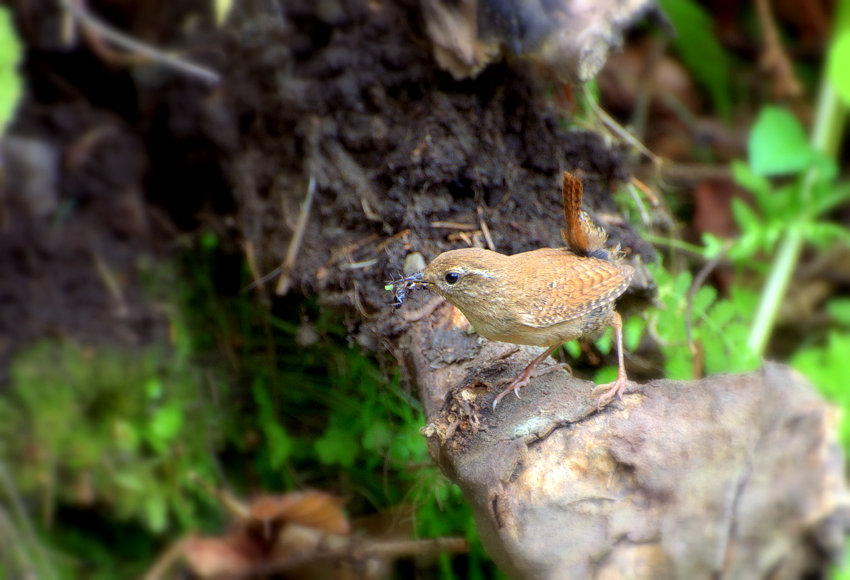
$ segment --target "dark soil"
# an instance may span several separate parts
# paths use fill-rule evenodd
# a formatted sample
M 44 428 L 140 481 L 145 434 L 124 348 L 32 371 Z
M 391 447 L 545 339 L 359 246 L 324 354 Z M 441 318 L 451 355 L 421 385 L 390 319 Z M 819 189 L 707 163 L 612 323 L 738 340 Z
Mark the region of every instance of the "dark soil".
M 617 213 L 608 192 L 629 175 L 621 156 L 592 133 L 568 130 L 534 72 L 524 62 L 494 64 L 475 80 L 457 82 L 436 67 L 421 27 L 417 1 L 379 3 L 343 0 L 287 7 L 285 14 L 270 14 L 265 3 L 246 3 L 227 30 L 203 29 L 187 40 L 188 54 L 223 73 L 223 81 L 214 88 L 160 69 L 117 71 L 103 65 L 81 47 L 69 55 L 38 43 L 46 34 L 30 22 L 27 70 L 32 91 L 11 136 L 47 146 L 40 154 L 6 154 L 0 254 L 4 274 L 0 281 L 0 368 L 15 348 L 42 335 L 69 335 L 79 339 L 131 343 L 153 339 L 161 320 L 144 301 L 138 286 L 139 256 L 162 253 L 182 231 L 211 226 L 229 244 L 245 253 L 259 277 L 280 265 L 286 253 L 311 176 L 316 182 L 316 197 L 291 275 L 292 294 L 318 294 L 320 303 L 361 313 L 351 317 L 351 330 L 366 347 L 378 348 L 378 339 L 399 331 L 383 282 L 398 276 L 409 252 L 421 251 L 426 261 L 445 249 L 465 245 L 457 230 L 433 226 L 434 222 L 487 223 L 496 249 L 506 254 L 561 243 L 560 174 L 565 169 L 583 172 L 586 206 L 601 216 Z M 624 221 L 604 220 L 614 242 L 649 261 L 654 253 Z M 51 188 L 41 209 L 29 189 L 43 170 L 27 171 L 27 165 L 52 168 Z M 276 278 L 261 285 L 258 291 L 273 296 Z M 189 9 L 179 3 L 169 9 L 182 13 Z

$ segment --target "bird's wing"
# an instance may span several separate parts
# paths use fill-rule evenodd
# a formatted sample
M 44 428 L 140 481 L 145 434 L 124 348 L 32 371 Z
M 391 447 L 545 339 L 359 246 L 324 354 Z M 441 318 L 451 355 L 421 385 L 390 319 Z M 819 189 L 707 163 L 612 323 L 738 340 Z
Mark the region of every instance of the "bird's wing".
M 600 307 L 611 303 L 626 290 L 634 273 L 633 267 L 607 260 L 577 256 L 565 250 L 550 250 L 537 259 L 535 270 L 527 273 L 525 280 L 528 289 L 519 320 L 528 326 L 542 328 L 581 317 Z

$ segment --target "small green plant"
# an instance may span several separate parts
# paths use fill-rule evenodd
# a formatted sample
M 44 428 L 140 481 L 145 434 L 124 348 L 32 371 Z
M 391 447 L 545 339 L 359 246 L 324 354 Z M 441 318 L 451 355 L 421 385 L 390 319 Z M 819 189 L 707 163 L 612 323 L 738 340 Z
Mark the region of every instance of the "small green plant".
M 228 295 L 215 285 L 225 249 L 212 236 L 202 236 L 200 251 L 187 255 L 184 267 L 188 293 L 185 299 L 196 347 L 229 352 L 235 395 L 229 406 L 236 411 L 227 433 L 229 453 L 227 481 L 242 496 L 258 489 L 274 493 L 312 486 L 346 497 L 346 508 L 352 516 L 401 510 L 412 515 L 415 534 L 422 538 L 464 534 L 471 540 L 472 552 L 463 559 L 463 571 L 454 571 L 459 562 L 449 557 L 441 558 L 442 577 L 492 577 L 493 568 L 476 538 L 472 513 L 457 487 L 446 480 L 429 458 L 426 439 L 419 433 L 425 419 L 417 399 L 402 387 L 398 372 L 383 372 L 372 357 L 351 346 L 340 314 L 306 299 L 290 305 L 290 310 L 274 315 L 250 293 L 238 292 Z M 251 279 L 248 270 L 236 274 L 246 285 Z M 233 279 L 233 271 L 223 278 Z
M 658 291 L 657 305 L 642 317 L 634 316 L 624 322 L 624 342 L 627 350 L 634 351 L 645 333 L 653 338 L 664 356 L 664 377 L 676 380 L 698 379 L 707 374 L 722 372 L 743 372 L 758 367 L 759 359 L 740 346 L 745 342 L 753 309 L 758 297 L 753 291 L 735 287 L 729 299 L 718 299 L 714 287 L 702 285 L 689 300 L 692 283 L 691 273 L 685 270 L 674 275 L 659 264 L 649 264 L 648 268 L 656 281 Z M 596 382 L 611 381 L 616 375 L 616 367 L 601 368 L 595 377 Z M 611 347 L 610 333 L 596 343 L 601 352 L 608 353 Z
M 732 167 L 735 182 L 753 195 L 753 204 L 734 198 L 732 212 L 741 234 L 728 242 L 706 234 L 702 248 L 677 242 L 706 261 L 729 261 L 736 267 L 738 281 L 728 296 L 718 299 L 709 285 L 694 289 L 689 271 L 675 272 L 649 265 L 658 285 L 659 309 L 625 322 L 625 343 L 632 350 L 645 330 L 655 339 L 665 357 L 664 376 L 671 378 L 695 378 L 704 373 L 753 369 L 763 355 L 778 315 L 779 307 L 805 245 L 816 250 L 850 242 L 850 232 L 829 219 L 831 210 L 850 201 L 850 183 L 840 181 L 835 161 L 850 97 L 850 73 L 846 64 L 850 56 L 850 3 L 842 3 L 835 39 L 830 48 L 827 71 L 811 139 L 800 123 L 789 111 L 773 106 L 765 107 L 758 116 L 748 142 L 748 162 L 734 161 Z M 790 361 L 806 373 L 823 393 L 850 410 L 837 354 L 846 343 L 846 331 L 833 331 L 825 344 L 806 344 Z M 699 19 L 690 0 L 666 0 L 661 3 L 678 27 Z M 689 34 L 681 34 L 680 49 L 687 64 L 687 45 L 692 42 Z M 616 369 L 606 368 L 597 373 L 596 381 L 610 380 Z M 841 301 L 830 305 L 834 319 L 843 320 Z M 610 335 L 596 343 L 603 352 L 610 350 Z M 685 318 L 691 321 L 691 340 L 687 337 Z M 691 65 L 699 78 L 701 69 Z
M 210 445 L 215 445 L 214 415 L 198 416 L 193 413 L 202 400 L 197 376 L 184 366 L 171 364 L 158 348 L 134 351 L 80 346 L 68 341 L 39 343 L 16 357 L 11 370 L 11 387 L 0 400 L 0 459 L 16 466 L 14 477 L 21 494 L 39 496 L 43 522 L 49 526 L 56 503 L 77 506 L 101 505 L 114 512 L 118 519 L 136 519 L 153 532 L 162 532 L 177 519 L 186 524 L 194 523 L 195 506 L 184 486 L 188 473 L 212 469 L 209 459 Z
M 132 350 L 82 346 L 69 341 L 41 342 L 17 355 L 11 367 L 9 389 L 0 396 L 0 463 L 15 468 L 9 472 L 15 492 L 41 508 L 36 521 L 48 536 L 69 538 L 68 530 L 54 529 L 55 510 L 92 511 L 93 517 L 133 523 L 154 536 L 170 530 L 198 527 L 203 510 L 202 500 L 186 485 L 192 473 L 211 476 L 214 470 L 212 450 L 219 444 L 217 409 L 203 395 L 202 377 L 187 360 L 178 360 L 158 347 Z M 93 550 L 96 542 L 90 541 L 86 551 Z

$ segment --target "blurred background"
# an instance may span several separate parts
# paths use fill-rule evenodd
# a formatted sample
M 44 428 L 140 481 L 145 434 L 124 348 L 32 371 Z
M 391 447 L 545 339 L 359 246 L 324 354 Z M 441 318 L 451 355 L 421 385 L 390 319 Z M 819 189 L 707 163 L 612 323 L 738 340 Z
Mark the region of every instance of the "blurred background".
M 646 266 L 623 301 L 629 377 L 686 379 L 757 369 L 762 358 L 785 362 L 804 374 L 838 409 L 850 408 L 850 191 L 845 130 L 850 93 L 850 2 L 726 1 L 582 2 L 325 0 L 314 2 L 199 0 L 15 0 L 0 9 L 0 576 L 11 578 L 219 577 L 223 576 L 489 578 L 501 575 L 479 545 L 471 510 L 429 457 L 416 387 L 404 374 L 404 322 L 385 283 L 449 246 L 493 245 L 505 254 L 560 243 L 560 170 L 581 170 L 589 208 L 623 250 Z M 576 375 L 603 383 L 617 375 L 610 335 L 591 345 L 564 345 Z M 850 428 L 842 420 L 839 437 L 850 446 Z M 831 577 L 850 577 L 837 565 Z

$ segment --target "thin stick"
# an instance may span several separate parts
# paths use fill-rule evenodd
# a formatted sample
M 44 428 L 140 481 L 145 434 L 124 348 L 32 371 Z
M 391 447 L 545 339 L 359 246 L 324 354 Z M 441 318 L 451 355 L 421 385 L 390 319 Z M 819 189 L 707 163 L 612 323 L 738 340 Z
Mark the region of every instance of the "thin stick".
M 118 281 L 100 254 L 96 251 L 92 251 L 92 256 L 95 267 L 103 283 L 116 305 L 116 312 L 119 317 L 125 317 L 128 313 L 128 309 L 124 294 Z
M 693 341 L 692 332 L 692 326 L 693 302 L 696 294 L 703 284 L 710 273 L 725 260 L 726 255 L 733 245 L 733 241 L 727 240 L 719 252 L 713 258 L 706 262 L 694 278 L 687 295 L 686 304 L 686 334 L 690 352 L 696 355 L 696 347 Z
M 474 231 L 479 227 L 474 224 L 468 224 L 459 222 L 441 221 L 434 221 L 429 225 L 433 228 L 441 228 L 462 230 L 469 231 Z
M 276 290 L 276 294 L 280 296 L 285 295 L 290 288 L 290 274 L 293 267 L 304 236 L 316 188 L 315 177 L 311 174 L 306 197 L 302 205 L 294 233 L 289 245 L 285 259 L 280 268 L 281 273 Z
M 264 283 L 264 279 L 260 277 L 259 273 L 256 266 L 255 255 L 252 242 L 248 239 L 244 245 L 244 252 L 247 264 L 253 280 L 245 289 L 245 290 L 256 287 L 260 288 L 262 291 L 262 284 Z
M 630 185 L 631 185 L 643 193 L 647 198 L 651 204 L 653 208 L 658 207 L 661 203 L 659 199 L 652 190 L 652 188 L 645 184 L 645 183 L 635 176 L 631 176 Z
M 116 45 L 130 52 L 143 55 L 156 62 L 211 84 L 218 84 L 221 80 L 221 76 L 217 73 L 181 58 L 161 51 L 113 28 L 89 12 L 83 7 L 76 4 L 74 0 L 59 0 L 60 5 L 83 27 L 105 38 Z
M 657 168 L 662 166 L 662 159 L 653 153 L 633 135 L 609 115 L 598 105 L 587 87 L 584 88 L 585 95 L 589 104 L 599 120 L 606 128 L 619 138 L 633 147 L 648 158 L 653 164 Z
M 313 562 L 334 561 L 361 562 L 368 559 L 394 559 L 410 556 L 417 556 L 435 553 L 461 553 L 469 550 L 467 539 L 449 537 L 419 540 L 364 540 L 354 537 L 341 546 L 304 553 L 286 555 L 283 559 L 257 565 L 252 570 L 252 576 L 281 572 Z
M 764 42 L 760 65 L 774 77 L 774 96 L 778 98 L 799 98 L 803 92 L 802 86 L 795 75 L 793 66 L 783 47 L 772 11 L 768 0 L 755 0 L 758 18 L 761 25 Z
M 480 227 L 485 239 L 489 249 L 492 251 L 497 251 L 495 246 L 488 227 L 484 218 L 483 208 L 479 205 L 476 210 L 479 219 Z
M 246 505 L 226 491 L 220 490 L 208 483 L 196 474 L 192 473 L 188 478 L 203 491 L 216 500 L 224 507 L 231 516 L 241 522 L 248 521 L 251 517 L 250 507 Z
M 640 213 L 642 222 L 647 227 L 651 226 L 651 218 L 639 196 L 636 191 L 642 191 L 633 183 L 629 183 L 626 187 L 628 191 Z

